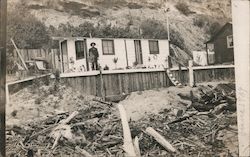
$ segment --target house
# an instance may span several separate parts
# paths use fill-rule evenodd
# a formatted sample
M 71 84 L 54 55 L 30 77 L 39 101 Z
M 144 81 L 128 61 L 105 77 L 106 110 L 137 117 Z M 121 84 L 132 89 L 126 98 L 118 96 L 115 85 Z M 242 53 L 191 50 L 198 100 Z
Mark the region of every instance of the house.
M 206 44 L 206 48 L 207 54 L 212 51 L 214 51 L 215 59 L 215 64 L 229 63 L 234 61 L 234 53 L 233 36 L 232 27 L 232 23 L 226 23 L 210 40 L 205 43 Z
M 151 67 L 158 68 L 166 65 L 166 59 L 169 54 L 169 40 L 151 39 L 135 39 L 113 38 L 96 38 L 74 37 L 54 37 L 53 40 L 59 40 L 60 51 L 61 59 L 61 71 L 65 73 L 72 72 L 91 71 L 90 64 L 88 61 L 88 51 L 92 42 L 96 43 L 96 47 L 99 53 L 99 58 L 98 62 L 102 68 L 111 70 L 116 69 L 125 69 L 129 67 L 139 66 L 144 68 Z

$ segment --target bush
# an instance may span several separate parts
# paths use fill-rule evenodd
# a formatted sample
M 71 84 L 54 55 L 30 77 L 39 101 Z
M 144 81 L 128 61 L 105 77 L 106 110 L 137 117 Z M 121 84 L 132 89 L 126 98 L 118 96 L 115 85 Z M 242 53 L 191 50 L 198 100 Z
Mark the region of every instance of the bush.
M 176 9 L 177 9 L 183 14 L 187 16 L 192 13 L 193 13 L 189 8 L 187 4 L 185 3 L 179 2 L 175 5 Z
M 165 28 L 163 24 L 156 20 L 152 19 L 148 19 L 148 20 L 143 21 L 140 26 L 140 27 L 142 31 L 142 35 L 144 38 L 148 38 L 163 39 L 167 39 L 168 35 L 167 28 Z
M 180 32 L 179 32 L 174 29 L 170 28 L 170 43 L 177 46 L 181 49 L 187 51 L 187 49 L 185 45 L 185 43 L 183 37 L 182 37 Z
M 207 29 L 206 33 L 212 36 L 216 34 L 221 28 L 221 26 L 219 22 L 214 22 L 210 24 L 208 30 Z
M 38 20 L 23 8 L 22 9 L 22 5 L 21 4 L 19 8 L 15 8 L 12 10 L 8 10 L 7 29 L 7 39 L 8 45 L 12 45 L 10 42 L 10 38 L 13 38 L 19 49 L 20 48 L 47 48 L 49 44 L 50 39 L 49 35 L 47 31 L 47 27 L 43 23 Z
M 202 17 L 198 17 L 193 19 L 193 24 L 198 27 L 200 28 L 204 27 L 204 26 L 206 23 L 206 19 L 205 19 Z

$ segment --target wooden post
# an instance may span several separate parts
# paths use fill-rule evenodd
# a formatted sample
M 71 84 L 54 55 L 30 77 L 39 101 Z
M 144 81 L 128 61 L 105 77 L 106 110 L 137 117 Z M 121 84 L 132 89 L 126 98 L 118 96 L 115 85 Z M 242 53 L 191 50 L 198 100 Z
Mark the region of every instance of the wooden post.
M 167 61 L 167 68 L 170 68 L 168 69 L 172 68 L 171 58 L 172 57 L 168 56 Z
M 6 25 L 7 7 L 7 0 L 0 0 L 0 68 L 0 92 L 0 156 L 6 156 L 5 153 L 5 111 L 6 95 L 5 91 L 6 77 Z
M 182 75 L 181 64 L 178 64 L 179 72 L 178 70 L 179 76 L 179 80 L 177 80 L 181 83 L 183 83 L 182 80 Z
M 128 62 L 128 58 L 127 47 L 126 40 L 124 40 L 125 48 L 126 56 L 126 60 L 127 68 L 129 66 Z
M 104 89 L 104 85 L 102 72 L 102 68 L 100 65 L 99 69 L 100 67 L 100 88 L 99 88 L 101 95 L 102 99 L 105 100 L 105 96 L 106 96 Z
M 189 60 L 188 64 L 189 62 L 189 85 L 192 87 L 194 87 L 195 84 L 194 79 L 193 64 L 193 60 Z

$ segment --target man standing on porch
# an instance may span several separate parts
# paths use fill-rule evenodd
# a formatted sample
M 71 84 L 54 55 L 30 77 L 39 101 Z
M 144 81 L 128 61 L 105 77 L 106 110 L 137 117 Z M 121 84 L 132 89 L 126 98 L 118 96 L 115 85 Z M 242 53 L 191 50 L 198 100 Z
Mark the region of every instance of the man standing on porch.
M 99 56 L 97 48 L 95 48 L 95 44 L 96 45 L 93 41 L 90 45 L 91 47 L 89 50 L 89 60 L 91 64 L 92 70 L 98 70 L 98 58 Z

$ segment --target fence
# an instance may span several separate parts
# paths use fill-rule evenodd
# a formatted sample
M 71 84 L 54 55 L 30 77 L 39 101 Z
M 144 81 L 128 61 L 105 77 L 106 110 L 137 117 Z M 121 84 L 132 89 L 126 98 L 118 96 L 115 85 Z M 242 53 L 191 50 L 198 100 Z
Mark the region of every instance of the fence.
M 99 96 L 119 95 L 123 93 L 130 93 L 136 91 L 140 91 L 171 86 L 172 84 L 166 73 L 165 69 L 135 69 L 131 70 L 104 71 L 101 75 L 99 71 L 90 72 L 86 72 L 81 74 L 77 74 L 71 73 L 61 74 L 62 81 L 66 84 L 83 93 Z M 179 79 L 183 84 L 198 83 L 206 82 L 223 81 L 234 81 L 234 65 L 219 65 L 217 66 L 191 67 L 191 71 L 186 68 L 181 68 L 180 72 L 178 68 L 172 68 L 171 70 L 175 78 Z M 193 82 L 189 79 L 193 76 Z
M 97 71 L 89 72 L 85 72 L 81 74 L 75 74 L 71 73 L 65 74 L 61 74 L 61 78 L 62 82 L 66 84 L 83 93 L 88 94 L 99 96 L 119 95 L 123 93 L 130 93 L 136 91 L 140 91 L 152 89 L 157 88 L 168 87 L 171 85 L 169 80 L 164 69 L 135 69 L 131 70 L 125 70 L 109 71 L 105 71 L 101 74 Z
M 193 83 L 211 82 L 222 81 L 233 81 L 235 80 L 234 65 L 217 65 L 213 66 L 204 66 L 188 67 L 192 69 L 188 70 L 189 69 L 181 67 L 181 73 L 178 68 L 172 68 L 171 70 L 175 78 L 177 78 L 184 84 L 188 84 L 192 83 L 192 80 L 190 80 L 190 75 L 193 75 Z M 190 74 L 190 71 L 193 71 L 193 74 Z
M 64 73 L 60 75 L 61 79 L 61 83 L 68 85 L 74 89 L 82 93 L 91 95 L 102 96 L 106 96 L 119 95 L 123 93 L 130 93 L 136 91 L 140 91 L 161 88 L 172 86 L 172 84 L 166 73 L 165 69 L 133 69 L 125 70 L 107 71 L 103 71 L 101 74 L 100 71 L 93 71 L 78 73 Z M 179 68 L 171 68 L 172 73 L 176 78 L 180 79 L 183 84 L 190 84 L 190 72 L 193 71 L 193 78 L 194 83 L 208 82 L 223 81 L 235 81 L 234 70 L 234 65 L 218 65 L 216 66 L 190 67 L 192 70 L 182 67 L 180 72 Z M 48 75 L 44 75 L 39 77 L 33 77 L 32 79 L 28 79 L 20 81 L 13 82 L 8 84 L 9 90 L 11 94 L 29 85 L 33 84 L 34 80 L 39 79 L 42 81 L 48 81 Z
M 48 68 L 51 69 L 59 69 L 60 66 L 59 61 L 59 55 L 58 57 L 59 50 L 57 49 L 19 49 L 20 54 L 22 57 L 24 61 L 26 61 L 38 59 L 42 59 L 48 63 Z M 14 60 L 18 62 L 20 62 L 20 60 L 16 52 L 16 50 L 14 50 Z M 22 65 L 21 62 L 20 65 Z

